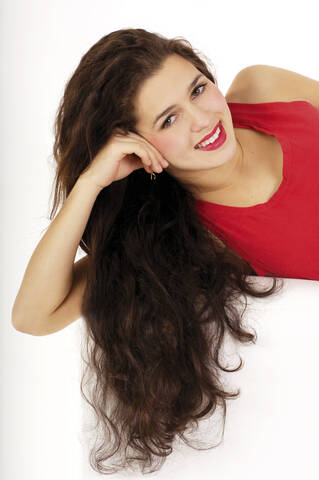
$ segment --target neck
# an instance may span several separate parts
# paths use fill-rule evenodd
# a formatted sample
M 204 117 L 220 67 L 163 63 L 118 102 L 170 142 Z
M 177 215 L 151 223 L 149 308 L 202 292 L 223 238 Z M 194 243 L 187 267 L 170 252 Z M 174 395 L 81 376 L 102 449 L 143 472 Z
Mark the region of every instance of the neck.
M 232 159 L 219 167 L 216 167 L 212 169 L 198 172 L 192 172 L 192 183 L 179 179 L 189 191 L 193 194 L 196 199 L 203 200 L 214 201 L 214 198 L 218 199 L 223 198 L 224 195 L 228 195 L 235 191 L 241 184 L 244 173 L 244 150 L 242 146 L 242 142 L 236 137 L 236 152 Z

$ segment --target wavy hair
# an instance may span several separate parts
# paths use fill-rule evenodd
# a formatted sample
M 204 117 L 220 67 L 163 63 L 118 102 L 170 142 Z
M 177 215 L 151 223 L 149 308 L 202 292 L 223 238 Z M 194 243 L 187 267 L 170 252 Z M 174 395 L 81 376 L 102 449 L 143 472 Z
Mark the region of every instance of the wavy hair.
M 242 315 L 247 305 L 247 296 L 264 297 L 276 293 L 279 280 L 272 276 L 272 287 L 263 291 L 255 289 L 248 279 L 256 274 L 250 265 L 231 250 L 214 239 L 196 210 L 194 196 L 164 169 L 153 182 L 142 167 L 120 181 L 114 182 L 100 192 L 96 199 L 79 245 L 88 256 L 87 283 L 82 302 L 82 313 L 85 327 L 86 365 L 81 377 L 81 393 L 92 409 L 96 423 L 96 444 L 89 454 L 91 467 L 103 475 L 138 466 L 143 473 L 151 473 L 160 468 L 172 450 L 173 441 L 179 437 L 192 448 L 196 448 L 185 434 L 198 427 L 200 419 L 211 417 L 218 406 L 222 407 L 224 427 L 226 414 L 226 399 L 237 398 L 241 392 L 226 392 L 221 381 L 221 373 L 238 371 L 243 365 L 242 358 L 236 369 L 227 369 L 221 362 L 221 349 L 227 332 L 235 341 L 256 343 L 257 334 L 246 330 L 242 323 Z M 158 71 L 169 54 L 178 54 L 190 62 L 211 81 L 218 83 L 208 66 L 209 60 L 182 37 L 170 39 L 139 28 L 117 30 L 103 37 L 88 50 L 66 84 L 54 123 L 55 140 L 53 150 L 56 167 L 53 208 L 49 217 L 52 221 L 60 203 L 64 202 L 77 180 L 116 128 L 137 133 L 134 103 L 138 89 L 144 81 Z M 120 462 L 107 465 L 106 460 L 115 460 L 117 454 Z M 245 307 L 240 314 L 238 302 Z M 84 385 L 89 386 L 85 394 Z

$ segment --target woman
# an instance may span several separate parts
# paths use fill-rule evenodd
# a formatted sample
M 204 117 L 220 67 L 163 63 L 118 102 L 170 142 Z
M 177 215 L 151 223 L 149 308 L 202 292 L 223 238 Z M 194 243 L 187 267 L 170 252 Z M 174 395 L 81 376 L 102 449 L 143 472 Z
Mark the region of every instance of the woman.
M 81 384 L 83 396 L 83 381 L 87 374 L 94 379 L 90 401 L 101 427 L 101 443 L 91 454 L 91 467 L 102 473 L 112 473 L 137 462 L 144 472 L 158 469 L 172 450 L 172 442 L 177 435 L 191 446 L 185 435 L 186 431 L 214 413 L 217 406 L 222 406 L 225 420 L 227 398 L 236 398 L 239 394 L 225 391 L 220 381 L 220 372 L 237 371 L 242 363 L 234 370 L 228 370 L 220 361 L 220 352 L 226 332 L 241 342 L 255 342 L 257 336 L 243 328 L 237 302 L 246 304 L 246 295 L 265 297 L 278 291 L 279 284 L 274 271 L 272 287 L 265 291 L 258 291 L 248 279 L 257 273 L 241 252 L 224 243 L 222 227 L 218 224 L 219 238 L 206 211 L 199 213 L 204 204 L 241 209 L 267 201 L 278 183 L 275 172 L 281 170 L 275 164 L 281 151 L 276 139 L 232 124 L 232 116 L 226 100 L 218 89 L 216 80 L 199 54 L 183 39 L 168 39 L 141 29 L 122 29 L 101 38 L 84 56 L 67 84 L 56 118 L 54 154 L 57 164 L 54 204 L 51 213 L 52 223 L 34 251 L 27 268 L 12 313 L 12 324 L 20 331 L 35 335 L 54 333 L 83 315 L 87 329 L 87 350 L 89 358 Z M 109 468 L 102 463 L 118 454 L 122 455 L 120 462 Z M 78 244 L 88 254 L 74 264 Z M 111 398 L 115 399 L 114 408 L 107 412 Z M 225 222 L 234 214 L 223 212 Z M 246 223 L 241 215 L 241 228 L 245 231 Z M 214 148 L 204 145 L 207 136 Z M 62 208 L 53 221 L 61 200 Z M 270 152 L 275 158 L 267 163 Z M 250 118 L 246 110 L 246 127 Z

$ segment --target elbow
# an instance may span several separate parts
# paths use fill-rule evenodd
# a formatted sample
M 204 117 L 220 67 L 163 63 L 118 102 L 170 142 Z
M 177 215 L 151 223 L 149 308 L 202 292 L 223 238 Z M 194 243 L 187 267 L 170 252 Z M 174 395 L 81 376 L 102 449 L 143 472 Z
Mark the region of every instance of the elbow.
M 20 320 L 15 317 L 12 317 L 11 319 L 11 323 L 15 330 L 21 333 L 30 334 L 30 335 L 34 335 L 34 333 L 30 331 L 30 329 L 25 326 L 27 325 Z
M 18 332 L 35 336 L 39 336 L 43 335 L 43 334 L 35 329 L 34 322 L 33 323 L 28 321 L 24 318 L 20 316 L 18 316 L 12 312 L 11 317 L 11 324 L 14 328 Z
M 11 324 L 14 328 L 14 329 L 18 331 L 22 331 L 22 326 L 23 324 L 21 320 L 21 316 L 17 314 L 14 307 L 13 306 L 11 313 Z

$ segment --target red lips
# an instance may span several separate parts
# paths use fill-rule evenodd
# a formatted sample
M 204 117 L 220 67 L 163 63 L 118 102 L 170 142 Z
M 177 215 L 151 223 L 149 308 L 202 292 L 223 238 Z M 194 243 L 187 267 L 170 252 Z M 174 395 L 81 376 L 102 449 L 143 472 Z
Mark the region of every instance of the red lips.
M 219 121 L 216 125 L 212 132 L 211 132 L 208 134 L 198 142 L 195 146 L 196 147 L 203 142 L 212 136 L 216 131 L 221 122 Z

